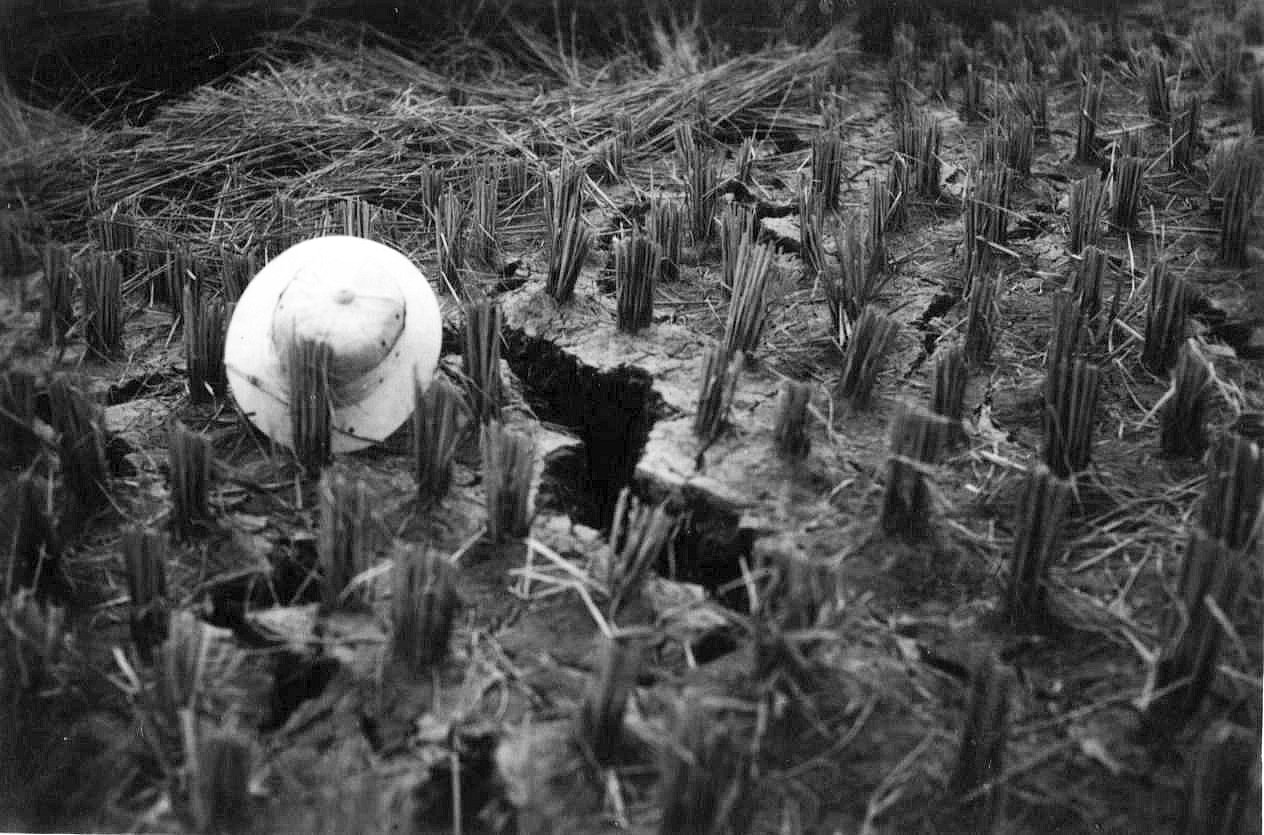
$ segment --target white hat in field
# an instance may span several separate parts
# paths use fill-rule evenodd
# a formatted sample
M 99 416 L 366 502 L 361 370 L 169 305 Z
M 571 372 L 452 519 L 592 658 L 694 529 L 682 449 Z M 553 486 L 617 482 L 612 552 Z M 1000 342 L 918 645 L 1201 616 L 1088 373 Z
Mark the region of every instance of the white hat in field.
M 413 380 L 428 384 L 437 366 L 441 340 L 441 319 L 438 302 L 424 275 L 406 256 L 388 246 L 361 237 L 325 236 L 302 241 L 273 258 L 248 284 L 238 300 L 226 335 L 225 362 L 231 393 L 242 411 L 256 427 L 280 444 L 292 447 L 288 366 L 289 347 L 298 339 L 316 340 L 330 346 L 329 379 L 332 403 L 331 449 L 335 453 L 353 451 L 384 440 L 410 416 L 413 406 Z

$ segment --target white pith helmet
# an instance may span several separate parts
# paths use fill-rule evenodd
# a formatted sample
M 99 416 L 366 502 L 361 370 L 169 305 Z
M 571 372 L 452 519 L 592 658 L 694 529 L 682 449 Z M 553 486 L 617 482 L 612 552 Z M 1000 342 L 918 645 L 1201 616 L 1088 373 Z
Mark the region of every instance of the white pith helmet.
M 248 283 L 237 303 L 226 334 L 225 363 L 230 389 L 240 409 L 257 428 L 282 445 L 292 447 L 287 358 L 291 344 L 299 337 L 322 342 L 330 347 L 329 377 L 333 403 L 331 448 L 334 453 L 350 452 L 380 442 L 397 429 L 413 412 L 413 379 L 427 386 L 437 367 L 441 340 L 441 319 L 438 302 L 424 275 L 405 255 L 386 245 L 363 238 L 348 236 L 324 236 L 300 242 L 275 257 Z

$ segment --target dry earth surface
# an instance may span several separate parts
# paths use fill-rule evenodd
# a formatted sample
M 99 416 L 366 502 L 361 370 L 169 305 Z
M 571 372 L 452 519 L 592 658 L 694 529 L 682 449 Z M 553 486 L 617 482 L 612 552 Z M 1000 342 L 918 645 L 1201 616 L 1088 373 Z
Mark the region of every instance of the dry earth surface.
M 1164 258 L 1192 290 L 1188 331 L 1215 368 L 1208 432 L 1259 436 L 1264 402 L 1264 258 L 1253 226 L 1244 266 L 1222 265 L 1205 151 L 1253 133 L 1247 105 L 1254 47 L 1245 47 L 1239 100 L 1224 101 L 1188 55 L 1198 26 L 1225 15 L 1217 8 L 1128 8 L 1116 52 L 1105 19 L 1040 17 L 1049 48 L 1077 42 L 1103 70 L 1097 163 L 1075 160 L 1082 82 L 1047 65 L 1049 139 L 1036 143 L 1029 174 L 1013 173 L 1008 242 L 993 257 L 998 280 L 991 355 L 969 367 L 962 436 L 924 471 L 923 535 L 883 534 L 891 424 L 905 404 L 930 405 L 937 361 L 968 329 L 962 200 L 990 121 L 963 113 L 963 80 L 936 95 L 932 51 L 902 98 L 941 127 L 939 198 L 906 197 L 907 222 L 886 232 L 889 277 L 873 303 L 899 325 L 867 406 L 839 396 L 842 357 L 820 273 L 804 263 L 798 195 L 820 134 L 841 136 L 839 216 L 865 225 L 872 182 L 887 183 L 899 118 L 886 59 L 861 52 L 848 25 L 808 44 L 732 50 L 703 26 L 662 27 L 646 53 L 584 54 L 523 29 L 493 46 L 474 40 L 421 50 L 364 29 L 283 35 L 246 71 L 150 104 L 144 118 L 81 119 L 3 99 L 6 277 L 0 301 L 0 355 L 7 370 L 35 374 L 37 455 L 3 471 L 5 548 L 17 539 L 19 474 L 35 473 L 59 522 L 61 584 L 40 594 L 65 610 L 65 629 L 36 650 L 6 608 L 3 827 L 50 830 L 317 832 L 667 832 L 662 810 L 684 791 L 700 818 L 682 832 L 1181 832 L 1189 772 L 1212 723 L 1229 720 L 1259 739 L 1262 664 L 1259 547 L 1248 548 L 1212 684 L 1195 712 L 1147 725 L 1154 662 L 1167 639 L 1188 531 L 1198 513 L 1208 464 L 1160 454 L 1158 406 L 1170 382 L 1140 364 L 1153 261 Z M 407 253 L 443 293 L 445 375 L 462 386 L 463 306 L 441 283 L 427 183 L 437 176 L 468 202 L 473 178 L 494 169 L 500 178 L 495 251 L 463 270 L 464 293 L 493 299 L 501 311 L 505 421 L 533 441 L 535 518 L 526 540 L 486 541 L 485 476 L 473 430 L 458 448 L 451 492 L 433 508 L 418 505 L 408 425 L 379 448 L 340 457 L 328 470 L 367 485 L 374 570 L 356 607 L 322 604 L 320 481 L 252 429 L 223 394 L 192 403 L 179 321 L 162 295 L 174 252 L 205 299 L 228 297 L 231 264 L 259 263 L 297 238 L 340 230 L 348 202 L 371 215 L 369 234 Z M 1090 466 L 1080 472 L 1044 580 L 1049 615 L 1038 629 L 1014 629 L 1004 608 L 1024 480 L 1042 461 L 1043 390 L 1053 305 L 1080 261 L 1067 250 L 1070 187 L 1123 155 L 1124 145 L 1146 163 L 1136 229 L 1101 224 L 1111 318 L 1088 351 L 1102 371 Z M 723 338 L 729 301 L 718 240 L 686 238 L 680 261 L 656 284 L 651 325 L 631 334 L 617 328 L 613 248 L 660 201 L 685 202 L 689 179 L 673 136 L 686 123 L 716 166 L 717 215 L 747 205 L 773 254 L 764 334 L 741 369 L 725 427 L 710 444 L 694 433 L 705 351 Z M 166 533 L 172 522 L 167 443 L 173 420 L 205 436 L 214 451 L 209 520 L 195 536 L 167 541 L 166 596 L 172 631 L 200 634 L 203 665 L 182 712 L 158 704 L 165 661 L 148 663 L 133 644 L 122 530 L 131 525 Z M 105 360 L 87 347 L 81 326 L 58 348 L 40 335 L 45 243 L 61 244 L 75 265 L 105 247 L 103 215 L 126 224 L 123 351 Z M 393 657 L 390 562 L 428 548 L 451 559 L 460 600 L 447 659 L 419 673 Z M 79 525 L 67 520 L 65 476 L 44 395 L 51 374 L 70 378 L 100 406 L 109 452 L 108 507 Z M 544 291 L 549 256 L 542 183 L 568 156 L 587 172 L 583 219 L 594 239 L 572 299 L 559 303 Z M 615 614 L 609 606 L 610 522 L 625 486 L 644 503 L 663 502 L 678 525 L 642 587 Z M 576 719 L 602 673 L 611 634 L 635 658 L 615 753 L 597 764 Z M 1203 142 L 1191 171 L 1169 170 L 1175 129 L 1148 114 L 1143 84 L 1152 43 L 1161 42 L 1177 103 L 1201 97 Z M 219 735 L 246 743 L 244 795 L 214 815 L 201 808 L 194 742 Z M 1000 747 L 972 796 L 958 773 L 972 688 L 998 675 Z M 1001 115 L 1019 70 L 1002 27 L 979 42 L 983 109 Z M 785 381 L 810 385 L 807 456 L 781 455 L 774 434 Z M 687 785 L 672 754 L 696 730 L 703 774 Z M 1244 821 L 1259 832 L 1258 770 Z M 980 823 L 978 796 L 1005 801 Z M 43 672 L 28 688 L 15 658 Z M 806 576 L 807 591 L 771 582 Z

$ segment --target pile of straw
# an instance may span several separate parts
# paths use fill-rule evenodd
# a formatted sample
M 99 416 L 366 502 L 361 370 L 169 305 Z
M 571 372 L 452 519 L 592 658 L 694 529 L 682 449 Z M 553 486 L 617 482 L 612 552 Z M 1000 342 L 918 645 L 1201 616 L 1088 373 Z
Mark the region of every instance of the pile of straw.
M 599 142 L 614 131 L 618 114 L 628 114 L 641 141 L 627 152 L 629 165 L 644 164 L 668 147 L 676 123 L 696 118 L 701 101 L 714 132 L 750 136 L 809 127 L 811 111 L 806 81 L 837 61 L 837 45 L 830 37 L 809 48 L 778 46 L 716 62 L 686 74 L 675 61 L 651 62 L 629 53 L 601 66 L 572 57 L 532 32 L 518 28 L 520 50 L 514 56 L 461 43 L 466 66 L 458 74 L 444 71 L 445 55 L 421 55 L 398 43 L 305 34 L 280 45 L 287 55 L 302 50 L 302 60 L 277 61 L 218 86 L 205 86 L 163 107 L 142 127 L 64 132 L 59 143 L 0 151 L 0 170 L 35 169 L 35 193 L 26 195 L 57 237 L 72 237 L 86 216 L 119 203 L 167 237 L 209 255 L 224 245 L 248 250 L 276 197 L 314 206 L 353 196 L 397 213 L 402 220 L 424 221 L 417 176 L 423 166 L 433 166 L 459 188 L 478 165 L 522 157 L 536 168 L 552 168 L 566 154 L 582 162 L 593 159 Z

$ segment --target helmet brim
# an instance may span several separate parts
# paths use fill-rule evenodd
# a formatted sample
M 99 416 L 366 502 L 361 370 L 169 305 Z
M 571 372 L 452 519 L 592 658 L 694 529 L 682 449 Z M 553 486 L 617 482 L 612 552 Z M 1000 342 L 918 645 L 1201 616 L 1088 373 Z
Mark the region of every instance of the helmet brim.
M 413 411 L 414 379 L 427 386 L 437 367 L 442 335 L 442 324 L 438 301 L 425 276 L 405 255 L 386 245 L 363 238 L 337 235 L 308 239 L 289 248 L 268 263 L 245 288 L 236 305 L 226 336 L 225 363 L 230 390 L 239 408 L 256 427 L 282 446 L 292 447 L 289 385 L 281 352 L 273 338 L 273 315 L 282 293 L 307 266 L 318 265 L 321 271 L 342 270 L 356 286 L 371 287 L 374 282 L 394 281 L 404 304 L 405 324 L 389 353 L 372 371 L 361 398 L 354 402 L 332 404 L 331 448 L 334 453 L 350 452 L 379 443 L 399 428 Z

